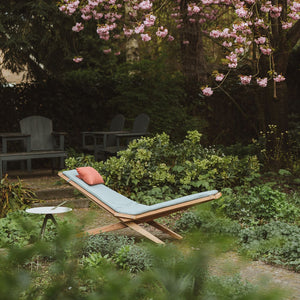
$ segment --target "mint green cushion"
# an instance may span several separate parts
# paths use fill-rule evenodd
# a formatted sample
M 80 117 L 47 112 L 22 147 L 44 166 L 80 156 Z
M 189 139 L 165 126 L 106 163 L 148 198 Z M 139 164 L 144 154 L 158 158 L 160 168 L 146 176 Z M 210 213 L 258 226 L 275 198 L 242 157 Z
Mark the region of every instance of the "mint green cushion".
M 186 202 L 216 194 L 219 191 L 215 190 L 207 191 L 190 195 L 167 201 L 152 205 L 144 205 L 136 202 L 122 195 L 111 189 L 103 184 L 99 184 L 91 186 L 87 184 L 82 180 L 77 177 L 78 174 L 76 170 L 69 170 L 62 173 L 72 181 L 76 183 L 88 192 L 99 199 L 115 211 L 124 214 L 137 215 L 162 208 Z

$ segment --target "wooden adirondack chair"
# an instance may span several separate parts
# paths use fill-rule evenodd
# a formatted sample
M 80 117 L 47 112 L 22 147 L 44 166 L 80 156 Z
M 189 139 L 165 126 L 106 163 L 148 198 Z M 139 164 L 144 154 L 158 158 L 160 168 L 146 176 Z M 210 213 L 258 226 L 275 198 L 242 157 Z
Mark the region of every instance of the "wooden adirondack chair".
M 120 133 L 124 133 L 123 128 L 124 128 L 125 118 L 122 114 L 116 114 L 111 121 L 109 130 L 105 131 L 92 131 L 82 132 L 82 149 L 93 153 L 96 159 L 98 158 L 98 154 L 108 147 L 116 146 L 117 140 L 115 134 Z M 87 143 L 89 139 L 90 143 Z
M 106 148 L 100 149 L 107 155 L 115 155 L 118 151 L 126 149 L 127 146 L 130 141 L 137 138 L 148 135 L 148 129 L 150 121 L 150 117 L 146 114 L 145 113 L 141 113 L 136 117 L 134 121 L 132 130 L 129 132 L 115 134 L 116 140 L 116 145 L 112 146 L 107 146 Z M 122 140 L 123 142 L 125 141 L 126 142 L 122 144 Z
M 9 133 L 3 134 L 2 139 L 5 138 L 7 141 L 20 139 L 24 140 L 25 152 L 9 152 L 3 151 L 0 155 L 0 177 L 2 177 L 2 169 L 6 170 L 6 161 L 18 161 L 27 160 L 27 167 L 28 171 L 31 171 L 31 160 L 39 158 L 60 158 L 60 168 L 63 168 L 64 164 L 64 160 L 66 156 L 66 152 L 64 150 L 64 138 L 66 134 L 65 132 L 54 132 L 53 129 L 52 120 L 42 116 L 30 116 L 20 120 L 20 125 L 21 133 Z

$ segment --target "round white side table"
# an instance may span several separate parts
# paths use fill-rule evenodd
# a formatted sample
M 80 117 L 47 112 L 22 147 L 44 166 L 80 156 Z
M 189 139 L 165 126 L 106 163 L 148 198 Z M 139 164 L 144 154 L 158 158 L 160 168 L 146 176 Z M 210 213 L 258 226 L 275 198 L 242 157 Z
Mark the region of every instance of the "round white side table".
M 57 223 L 53 215 L 55 214 L 59 214 L 68 212 L 72 211 L 72 208 L 60 206 L 47 206 L 43 207 L 37 207 L 31 208 L 24 210 L 28 213 L 37 214 L 41 214 L 45 215 L 41 231 L 41 236 L 43 236 L 46 226 L 48 219 L 51 219 L 56 226 L 57 226 Z

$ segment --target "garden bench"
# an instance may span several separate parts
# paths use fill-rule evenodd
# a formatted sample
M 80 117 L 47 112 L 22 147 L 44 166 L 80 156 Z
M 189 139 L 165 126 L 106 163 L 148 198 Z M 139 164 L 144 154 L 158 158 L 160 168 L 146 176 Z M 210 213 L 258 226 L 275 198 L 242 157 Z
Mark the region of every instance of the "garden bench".
M 5 168 L 3 168 L 4 164 L 4 162 L 11 161 L 18 161 L 27 160 L 27 170 L 31 172 L 31 159 L 46 158 L 59 158 L 63 159 L 66 157 L 66 153 L 63 151 L 59 151 L 51 150 L 49 151 L 39 151 L 23 152 L 3 153 L 0 154 L 0 178 L 4 177 L 3 176 L 3 171 L 5 171 Z M 60 165 L 61 169 L 62 168 L 64 166 Z

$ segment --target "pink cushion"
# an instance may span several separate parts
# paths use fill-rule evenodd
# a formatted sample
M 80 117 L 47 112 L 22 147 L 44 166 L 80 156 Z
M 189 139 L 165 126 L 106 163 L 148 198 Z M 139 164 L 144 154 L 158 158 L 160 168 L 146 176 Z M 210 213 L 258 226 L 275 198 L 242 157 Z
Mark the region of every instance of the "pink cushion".
M 103 184 L 104 184 L 104 181 L 102 177 L 94 168 L 90 167 L 78 167 L 80 168 L 76 168 L 76 169 L 78 173 L 77 177 L 84 181 L 86 183 L 90 185 Z

